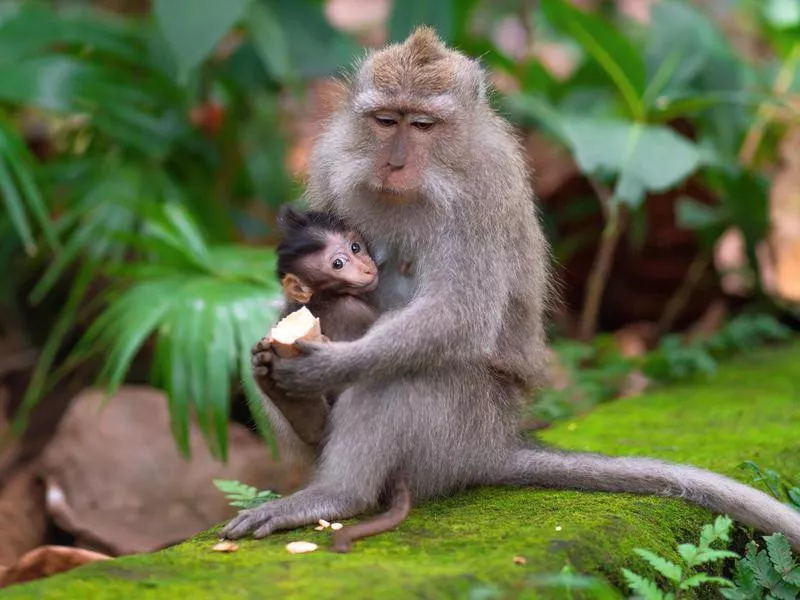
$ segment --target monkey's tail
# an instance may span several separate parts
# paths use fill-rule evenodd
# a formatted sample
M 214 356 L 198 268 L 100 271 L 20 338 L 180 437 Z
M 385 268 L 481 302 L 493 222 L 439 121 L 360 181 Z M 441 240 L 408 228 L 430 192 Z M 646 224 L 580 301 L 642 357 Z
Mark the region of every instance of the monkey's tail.
M 505 465 L 500 483 L 508 485 L 525 485 L 550 488 L 610 492 L 627 492 L 680 498 L 709 509 L 717 514 L 726 514 L 738 521 L 766 533 L 781 532 L 786 536 L 795 550 L 800 550 L 800 513 L 763 492 L 724 476 L 694 467 L 674 464 L 654 459 L 635 457 L 614 457 L 590 453 L 570 452 L 546 448 L 530 448 L 516 451 Z
M 386 532 L 396 527 L 406 519 L 410 511 L 411 503 L 410 490 L 404 477 L 395 476 L 389 495 L 390 508 L 372 519 L 334 532 L 333 537 L 332 550 L 341 553 L 349 552 L 353 541 Z

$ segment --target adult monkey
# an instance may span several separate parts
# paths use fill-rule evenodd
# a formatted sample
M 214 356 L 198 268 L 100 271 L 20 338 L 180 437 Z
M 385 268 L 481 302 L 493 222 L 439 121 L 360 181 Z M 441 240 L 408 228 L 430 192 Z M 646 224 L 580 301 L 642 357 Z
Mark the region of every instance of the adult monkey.
M 272 362 L 273 382 L 288 393 L 309 394 L 335 389 L 342 392 L 332 412 L 330 433 L 311 484 L 294 494 L 240 514 L 223 530 L 223 536 L 236 539 L 252 531 L 256 537 L 326 519 L 352 517 L 374 506 L 393 472 L 404 472 L 415 502 L 476 485 L 516 485 L 676 496 L 706 507 L 767 532 L 781 531 L 800 549 L 800 514 L 755 489 L 708 471 L 642 458 L 623 458 L 559 451 L 525 443 L 517 430 L 519 410 L 527 396 L 542 382 L 545 357 L 544 313 L 548 296 L 548 250 L 539 225 L 523 154 L 509 127 L 487 104 L 486 77 L 477 62 L 445 47 L 430 28 L 420 28 L 403 43 L 375 52 L 364 60 L 347 87 L 347 99 L 329 123 L 313 151 L 307 199 L 313 209 L 333 211 L 359 229 L 373 246 L 384 243 L 387 252 L 377 296 L 383 315 L 364 336 L 352 342 L 302 343 L 303 357 Z M 412 285 L 405 291 L 399 265 L 402 259 L 413 262 Z

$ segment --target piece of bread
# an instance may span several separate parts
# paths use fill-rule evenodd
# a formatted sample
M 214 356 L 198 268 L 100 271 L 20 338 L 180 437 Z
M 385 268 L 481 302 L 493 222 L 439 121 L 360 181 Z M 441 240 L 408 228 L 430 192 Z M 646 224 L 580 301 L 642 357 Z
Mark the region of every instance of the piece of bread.
M 274 351 L 280 358 L 291 358 L 299 356 L 299 352 L 294 344 L 298 339 L 314 341 L 321 337 L 320 321 L 304 306 L 279 321 L 271 330 L 270 339 Z

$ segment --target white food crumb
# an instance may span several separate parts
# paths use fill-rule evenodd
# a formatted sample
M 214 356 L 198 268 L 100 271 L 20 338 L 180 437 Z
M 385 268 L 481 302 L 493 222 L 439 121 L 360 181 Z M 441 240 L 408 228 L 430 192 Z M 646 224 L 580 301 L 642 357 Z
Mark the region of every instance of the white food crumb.
M 325 528 L 330 527 L 330 523 L 327 521 L 323 519 L 320 519 L 318 522 L 321 527 Z
M 294 542 L 289 542 L 286 546 L 287 551 L 293 554 L 300 553 L 305 553 L 314 551 L 319 547 L 315 544 L 310 542 L 300 541 L 296 541 Z
M 561 527 L 560 525 L 555 527 L 555 531 L 561 531 L 562 529 L 562 525 Z
M 336 522 L 331 524 L 331 529 L 335 531 L 343 528 L 343 525 L 340 523 Z

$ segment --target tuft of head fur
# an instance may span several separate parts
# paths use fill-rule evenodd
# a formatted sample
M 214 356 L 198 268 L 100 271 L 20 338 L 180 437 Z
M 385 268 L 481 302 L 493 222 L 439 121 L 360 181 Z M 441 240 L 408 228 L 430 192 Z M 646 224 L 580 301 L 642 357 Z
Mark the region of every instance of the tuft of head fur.
M 287 273 L 294 272 L 298 260 L 310 255 L 323 249 L 327 243 L 326 236 L 328 232 L 346 233 L 348 230 L 342 221 L 329 212 L 317 211 L 298 212 L 288 205 L 284 205 L 281 209 L 278 216 L 278 225 L 283 238 L 276 247 L 278 279 L 282 279 Z

